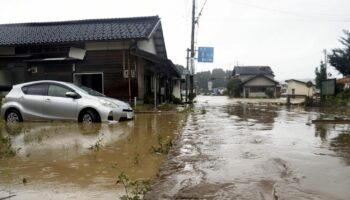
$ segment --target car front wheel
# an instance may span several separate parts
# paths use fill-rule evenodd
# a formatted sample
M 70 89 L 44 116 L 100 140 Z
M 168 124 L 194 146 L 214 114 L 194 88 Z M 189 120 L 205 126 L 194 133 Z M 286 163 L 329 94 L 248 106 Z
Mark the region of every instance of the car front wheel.
M 84 110 L 84 114 L 83 112 L 79 120 L 80 122 L 88 124 L 98 122 L 99 120 L 98 121 L 98 116 L 94 111 L 89 110 L 85 111 Z
M 15 109 L 10 109 L 12 110 L 7 111 L 5 117 L 6 122 L 12 123 L 21 122 L 23 121 L 22 117 L 19 111 Z

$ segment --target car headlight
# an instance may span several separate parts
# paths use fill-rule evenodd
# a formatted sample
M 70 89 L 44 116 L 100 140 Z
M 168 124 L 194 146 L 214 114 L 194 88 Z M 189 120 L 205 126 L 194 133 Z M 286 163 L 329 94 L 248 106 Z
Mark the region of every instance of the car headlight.
M 99 102 L 104 106 L 113 108 L 114 107 L 118 107 L 116 105 L 109 101 L 103 99 L 99 99 Z

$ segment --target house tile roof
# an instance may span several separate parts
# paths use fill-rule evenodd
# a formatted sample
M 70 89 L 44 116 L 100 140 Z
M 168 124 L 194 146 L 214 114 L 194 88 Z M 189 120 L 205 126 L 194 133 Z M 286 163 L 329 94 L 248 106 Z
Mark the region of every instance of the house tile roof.
M 0 25 L 0 46 L 21 45 L 43 44 L 48 43 L 76 42 L 83 41 L 102 41 L 128 39 L 149 39 L 149 38 L 160 22 L 160 18 L 157 16 L 152 16 L 148 17 L 123 18 L 105 19 L 96 19 L 72 21 L 54 22 L 32 23 L 6 24 Z
M 344 77 L 336 80 L 336 83 L 342 83 L 343 84 L 350 83 L 350 76 L 346 76 L 348 77 Z
M 269 66 L 235 66 L 233 72 L 232 76 L 241 75 L 260 75 L 258 74 L 267 75 L 274 75 L 273 71 L 272 70 Z
M 308 84 L 306 83 L 310 82 L 314 85 L 316 85 L 316 83 L 314 79 L 288 79 L 290 80 L 285 80 L 285 82 L 288 82 L 286 83 L 294 81 L 297 82 L 304 84 Z

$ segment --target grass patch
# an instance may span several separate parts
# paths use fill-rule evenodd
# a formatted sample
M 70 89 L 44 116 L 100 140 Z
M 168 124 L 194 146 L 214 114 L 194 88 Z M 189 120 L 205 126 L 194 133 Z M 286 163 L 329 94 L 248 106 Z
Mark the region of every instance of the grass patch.
M 121 184 L 124 187 L 125 193 L 126 194 L 121 197 L 120 196 L 120 200 L 141 200 L 146 193 L 146 192 L 150 191 L 151 187 L 149 186 L 151 185 L 149 180 L 141 180 L 131 181 L 129 177 L 123 172 L 122 171 L 118 178 L 116 182 L 117 185 Z
M 159 154 L 166 154 L 164 155 L 168 154 L 169 151 L 173 145 L 173 143 L 171 139 L 164 139 L 160 136 L 158 136 L 158 144 L 154 146 L 151 147 L 152 152 Z
M 159 105 L 155 108 L 153 104 L 143 104 L 141 105 L 137 105 L 134 109 L 135 112 L 150 112 L 167 111 L 177 111 L 177 109 L 176 109 L 178 105 L 172 104 L 161 104 Z
M 17 151 L 13 149 L 12 144 L 11 138 L 7 136 L 8 137 L 1 137 L 0 140 L 0 158 L 7 158 L 12 157 L 16 155 Z
M 140 156 L 137 152 L 133 157 L 133 163 L 134 165 L 138 165 L 140 161 Z
M 102 143 L 103 139 L 102 137 L 98 139 L 95 143 L 96 144 L 91 145 L 88 149 L 94 151 L 95 152 L 99 151 L 102 147 Z

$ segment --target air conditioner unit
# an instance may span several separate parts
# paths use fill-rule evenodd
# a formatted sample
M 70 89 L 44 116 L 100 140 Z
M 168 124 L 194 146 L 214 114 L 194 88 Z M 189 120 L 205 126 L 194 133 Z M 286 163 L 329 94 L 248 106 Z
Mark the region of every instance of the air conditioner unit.
M 129 76 L 128 70 L 123 70 L 123 76 L 124 78 L 128 78 Z
M 31 73 L 37 73 L 38 71 L 37 67 L 31 67 L 30 70 Z
M 123 77 L 125 78 L 129 78 L 129 70 L 123 70 Z M 131 78 L 135 78 L 136 77 L 136 73 L 135 70 L 131 70 Z

